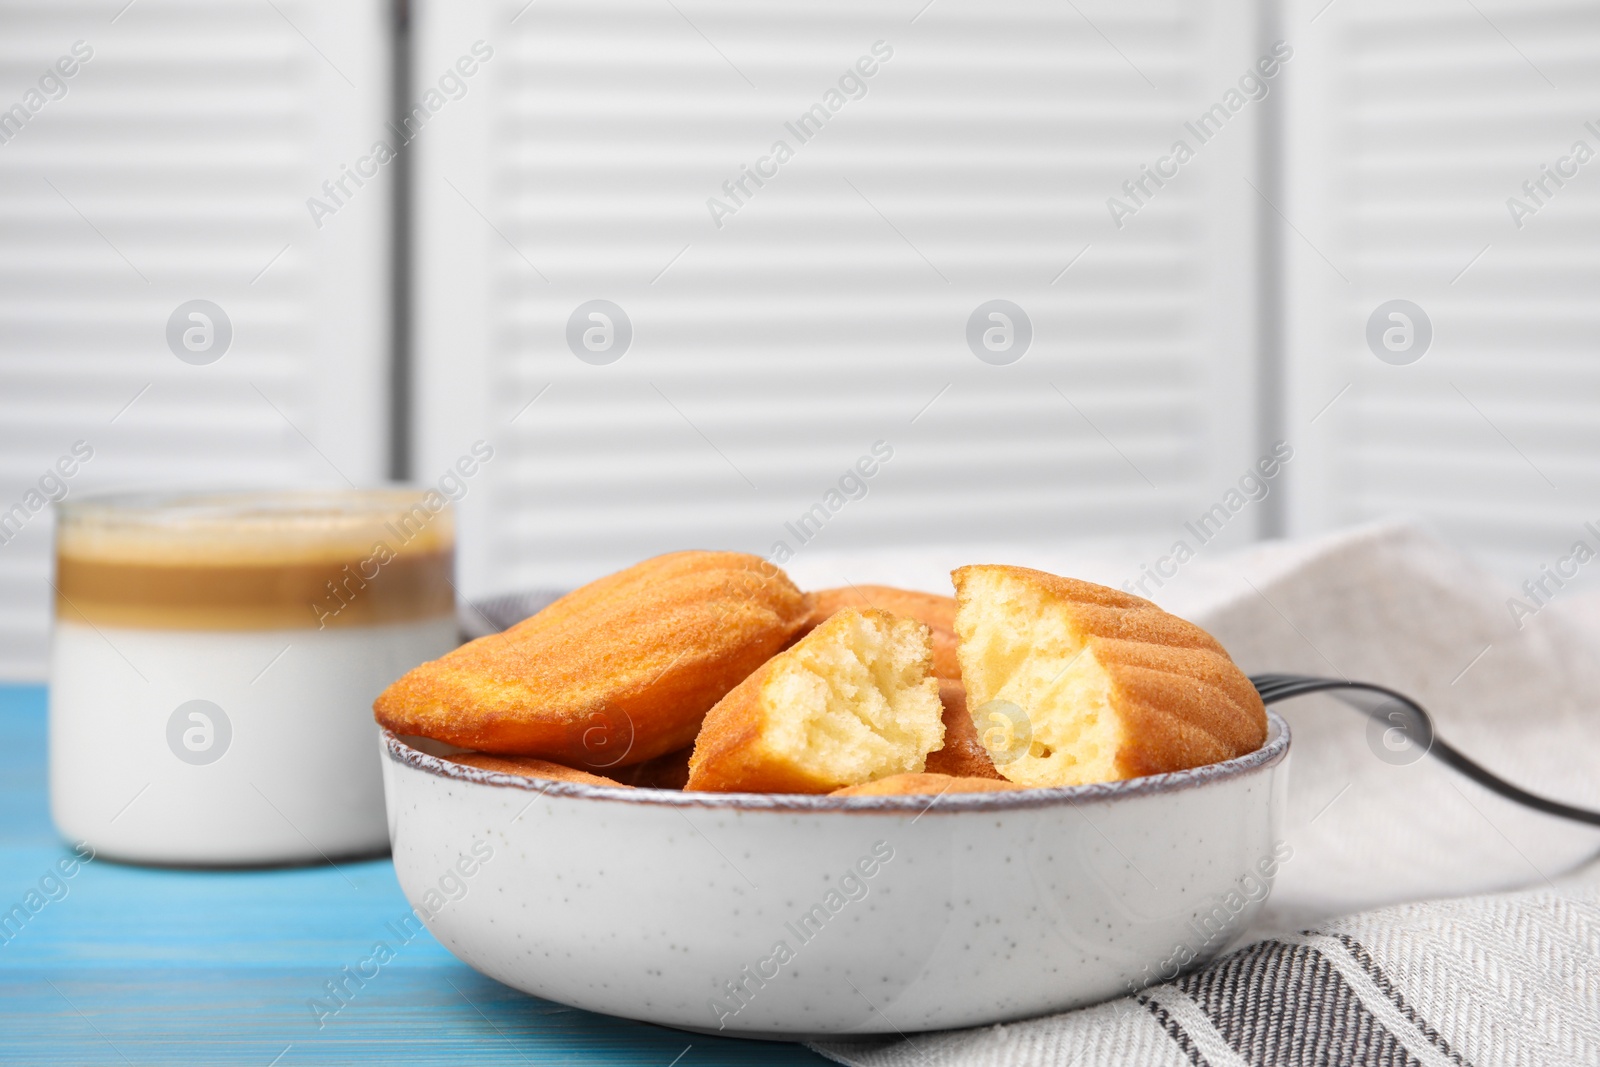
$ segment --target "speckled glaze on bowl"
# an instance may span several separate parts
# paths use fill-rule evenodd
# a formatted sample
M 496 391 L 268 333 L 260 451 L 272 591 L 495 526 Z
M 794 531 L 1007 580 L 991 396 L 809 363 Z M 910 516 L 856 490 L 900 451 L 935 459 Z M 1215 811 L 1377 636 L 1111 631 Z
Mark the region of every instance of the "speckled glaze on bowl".
M 1211 959 L 1243 930 L 1265 900 L 1277 870 L 1293 854 L 1281 838 L 1290 733 L 1270 711 L 1268 741 L 1251 755 L 1190 771 L 1085 787 L 921 798 L 684 793 L 537 781 L 455 765 L 423 750 L 430 743 L 384 734 L 384 780 L 395 867 L 402 889 L 432 933 L 461 960 L 506 985 L 567 1005 L 686 1029 L 774 1037 L 911 1032 L 986 1024 L 1047 1013 L 1117 996 Z

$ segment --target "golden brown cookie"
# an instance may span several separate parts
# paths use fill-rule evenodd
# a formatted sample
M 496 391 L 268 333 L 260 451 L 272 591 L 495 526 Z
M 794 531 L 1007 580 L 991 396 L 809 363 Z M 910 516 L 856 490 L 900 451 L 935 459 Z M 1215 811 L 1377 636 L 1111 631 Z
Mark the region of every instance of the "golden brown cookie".
M 1004 779 L 961 777 L 938 773 L 905 773 L 833 791 L 830 796 L 889 796 L 926 795 L 932 798 L 951 793 L 976 793 L 1016 791 L 1030 788 Z
M 930 774 L 939 774 L 962 778 L 1004 779 L 997 771 L 968 710 L 964 685 L 958 681 L 940 679 L 940 692 L 945 730 L 943 746 L 927 755 L 925 770 Z
M 580 588 L 503 633 L 480 638 L 410 672 L 388 688 L 373 705 L 378 722 L 397 733 L 424 736 L 483 752 L 534 756 L 596 771 L 643 762 L 692 744 L 706 711 L 789 641 L 805 622 L 808 603 L 782 571 L 756 556 L 726 552 L 687 551 L 656 557 Z
M 996 764 L 1003 777 L 1032 786 L 1074 785 L 1180 770 L 1241 756 L 1260 747 L 1266 736 L 1265 708 L 1251 682 L 1210 634 L 1138 597 L 1102 586 L 1016 566 L 966 566 L 953 572 L 958 602 L 956 622 L 963 678 L 973 719 L 984 722 L 994 715 L 1013 716 L 1026 751 Z
M 819 793 L 898 773 L 923 770 L 926 753 L 941 744 L 943 729 L 937 681 L 927 674 L 931 653 L 926 625 L 881 611 L 845 609 L 834 614 L 792 647 L 773 658 L 720 701 L 706 717 L 690 763 L 688 790 Z
M 930 628 L 933 654 L 931 672 L 936 677 L 960 680 L 954 620 L 957 602 L 951 597 L 878 585 L 852 585 L 818 591 L 808 594 L 812 606 L 807 629 L 820 625 L 840 609 L 848 607 L 859 609 L 874 608 L 921 621 Z
M 516 756 L 506 757 L 474 752 L 443 757 L 452 762 L 485 770 L 531 778 L 605 786 L 630 787 L 617 781 L 560 764 L 535 758 Z

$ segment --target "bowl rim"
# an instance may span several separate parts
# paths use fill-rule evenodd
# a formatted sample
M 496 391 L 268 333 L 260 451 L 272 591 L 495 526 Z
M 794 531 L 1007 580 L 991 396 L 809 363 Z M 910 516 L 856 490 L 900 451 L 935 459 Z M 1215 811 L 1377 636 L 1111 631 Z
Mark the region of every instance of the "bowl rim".
M 1287 722 L 1267 708 L 1267 740 L 1255 751 L 1232 759 L 1175 772 L 1076 786 L 955 794 L 839 797 L 823 794 L 689 792 L 642 787 L 606 786 L 528 777 L 459 764 L 416 748 L 387 728 L 380 728 L 385 755 L 389 761 L 437 777 L 497 788 L 519 789 L 541 795 L 651 806 L 729 809 L 752 811 L 871 813 L 938 810 L 989 812 L 1104 801 L 1179 792 L 1226 781 L 1276 766 L 1287 757 L 1292 737 Z

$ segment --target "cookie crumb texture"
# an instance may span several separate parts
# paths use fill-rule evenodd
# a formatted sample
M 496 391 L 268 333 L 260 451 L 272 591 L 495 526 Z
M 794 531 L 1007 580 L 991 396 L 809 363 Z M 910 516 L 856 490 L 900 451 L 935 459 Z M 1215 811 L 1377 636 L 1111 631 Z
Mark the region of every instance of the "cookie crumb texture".
M 848 607 L 863 610 L 875 608 L 922 622 L 930 628 L 932 645 L 930 673 L 941 679 L 960 680 L 954 619 L 957 604 L 953 597 L 880 585 L 866 584 L 824 589 L 807 594 L 812 607 L 807 630 L 824 622 L 838 611 Z
M 944 735 L 938 681 L 929 674 L 932 653 L 927 625 L 881 611 L 845 609 L 836 613 L 733 690 L 707 716 L 691 760 L 688 790 L 821 793 L 893 775 L 923 771 L 928 752 L 941 746 Z

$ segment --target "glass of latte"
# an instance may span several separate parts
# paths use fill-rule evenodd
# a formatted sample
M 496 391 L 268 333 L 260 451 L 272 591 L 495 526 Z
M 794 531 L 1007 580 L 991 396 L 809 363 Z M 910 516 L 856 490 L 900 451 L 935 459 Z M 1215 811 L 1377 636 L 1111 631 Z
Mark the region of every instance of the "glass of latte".
M 318 861 L 384 851 L 388 845 L 373 700 L 395 677 L 456 645 L 453 517 L 438 491 L 394 490 L 123 494 L 84 498 L 60 505 L 56 537 L 49 735 L 51 811 L 59 832 L 111 858 L 160 864 L 231 865 Z

